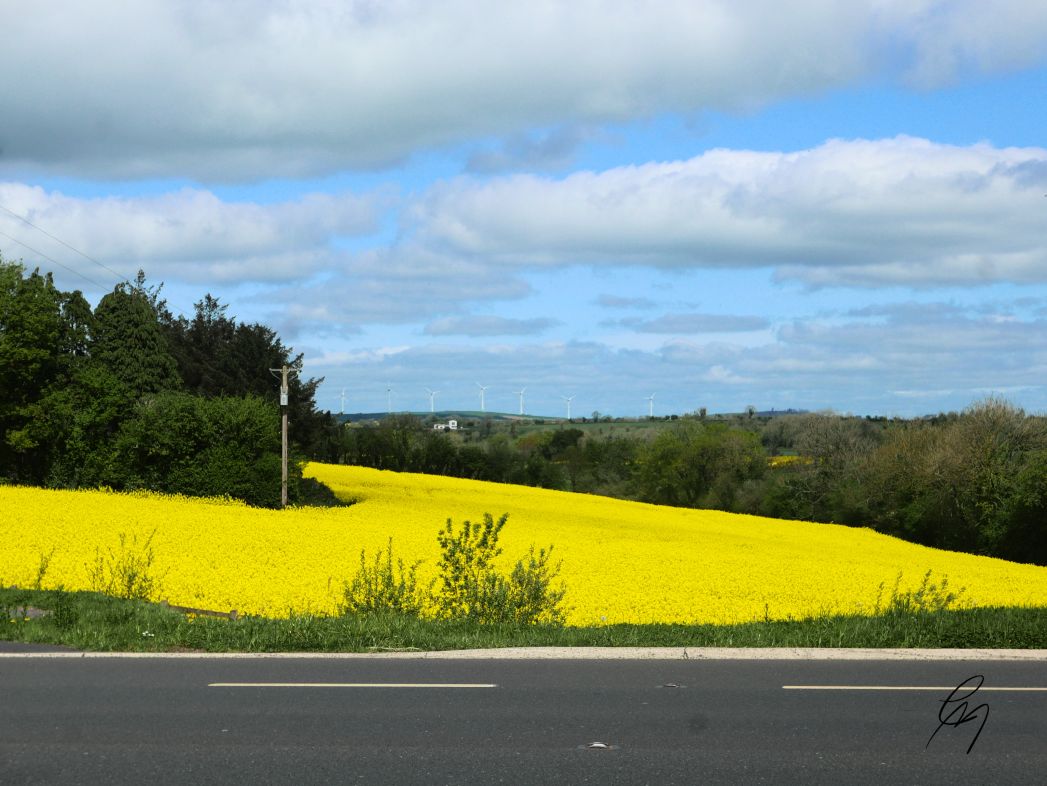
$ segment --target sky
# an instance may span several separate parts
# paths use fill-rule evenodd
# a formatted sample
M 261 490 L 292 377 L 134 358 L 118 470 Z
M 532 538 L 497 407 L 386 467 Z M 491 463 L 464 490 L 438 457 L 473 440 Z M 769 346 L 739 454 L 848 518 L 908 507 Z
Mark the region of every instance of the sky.
M 900 417 L 959 410 L 994 394 L 1037 414 L 1047 411 L 1047 4 L 1044 0 L 529 0 L 525 2 L 365 0 L 339 2 L 148 0 L 25 4 L 0 0 L 0 256 L 53 273 L 60 288 L 81 290 L 92 303 L 141 268 L 178 315 L 210 293 L 239 321 L 267 323 L 304 358 L 303 376 L 323 378 L 316 404 L 336 412 L 479 410 L 546 415 L 591 416 L 799 409 Z

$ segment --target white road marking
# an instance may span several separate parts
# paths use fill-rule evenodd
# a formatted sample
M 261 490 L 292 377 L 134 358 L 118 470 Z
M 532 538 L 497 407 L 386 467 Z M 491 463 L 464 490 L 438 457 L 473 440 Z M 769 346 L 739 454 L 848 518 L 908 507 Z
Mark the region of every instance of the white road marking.
M 956 685 L 947 687 L 935 686 L 878 686 L 868 685 L 864 686 L 856 685 L 783 685 L 783 690 L 829 690 L 852 691 L 953 691 L 957 689 Z M 1047 687 L 1001 687 L 979 686 L 976 691 L 1043 692 L 1047 692 Z
M 479 688 L 496 688 L 497 684 L 447 683 L 305 683 L 283 682 L 243 682 L 237 683 L 230 682 L 226 683 L 209 683 L 208 687 L 266 688 L 405 688 L 409 689 L 422 688 L 464 689 Z
M 76 651 L 0 652 L 0 661 L 8 659 L 94 659 L 247 660 L 479 660 L 657 660 L 723 661 L 738 660 L 874 661 L 976 661 L 1047 662 L 1047 649 L 866 649 L 844 648 L 693 648 L 671 647 L 514 647 L 475 650 L 411 651 L 398 652 L 332 653 L 303 652 L 255 653 L 86 652 Z M 7 642 L 0 642 L 1 650 Z

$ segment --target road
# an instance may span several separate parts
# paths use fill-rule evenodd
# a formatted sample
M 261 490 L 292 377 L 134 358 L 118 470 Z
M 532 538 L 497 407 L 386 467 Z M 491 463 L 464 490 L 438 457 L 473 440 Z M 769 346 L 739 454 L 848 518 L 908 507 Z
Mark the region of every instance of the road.
M 0 659 L 0 784 L 190 783 L 509 784 L 902 783 L 1043 784 L 1047 764 L 1047 662 L 627 660 L 473 660 L 278 658 L 48 658 L 8 655 Z M 982 675 L 981 688 L 961 702 L 944 703 L 952 690 L 974 675 Z M 967 722 L 938 727 L 955 710 L 951 720 Z

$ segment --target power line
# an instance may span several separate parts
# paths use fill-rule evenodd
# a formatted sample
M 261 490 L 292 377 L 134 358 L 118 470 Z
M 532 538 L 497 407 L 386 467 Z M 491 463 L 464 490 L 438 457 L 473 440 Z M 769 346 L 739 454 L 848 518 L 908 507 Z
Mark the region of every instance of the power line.
M 0 235 L 22 246 L 31 252 L 70 272 L 97 287 L 104 292 L 108 292 L 108 287 L 97 282 L 74 269 L 56 260 L 27 244 L 1 231 Z
M 107 271 L 115 276 L 122 281 L 131 283 L 127 277 L 113 270 L 101 262 L 31 222 L 25 217 L 12 211 L 4 205 L 0 204 L 0 209 L 57 242 Z
M 27 218 L 16 213 L 0 203 L 0 209 L 65 247 L 107 271 L 119 279 L 121 283 L 134 284 L 130 279 L 68 243 L 31 222 Z M 45 254 L 12 236 L 0 231 L 0 235 L 28 249 L 39 256 L 93 284 L 104 292 L 108 292 L 109 288 Z M 174 303 L 169 303 L 181 316 L 186 317 L 189 312 Z M 170 302 L 165 299 L 164 303 Z

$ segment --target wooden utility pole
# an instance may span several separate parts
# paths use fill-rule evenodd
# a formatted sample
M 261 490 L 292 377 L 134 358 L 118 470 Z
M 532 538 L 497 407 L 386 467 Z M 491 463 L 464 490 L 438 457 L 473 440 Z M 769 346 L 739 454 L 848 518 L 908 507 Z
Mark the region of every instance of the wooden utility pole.
M 286 508 L 288 500 L 288 422 L 287 409 L 285 404 L 282 413 L 281 434 L 282 440 L 281 463 L 281 507 Z M 286 403 L 286 396 L 282 400 Z
M 282 415 L 281 422 L 281 435 L 282 439 L 281 452 L 281 507 L 286 508 L 288 500 L 288 417 L 287 413 L 289 388 L 288 377 L 292 370 L 285 365 L 278 369 L 269 369 L 274 375 L 279 373 L 281 381 L 280 392 L 280 403 Z

